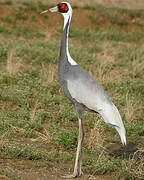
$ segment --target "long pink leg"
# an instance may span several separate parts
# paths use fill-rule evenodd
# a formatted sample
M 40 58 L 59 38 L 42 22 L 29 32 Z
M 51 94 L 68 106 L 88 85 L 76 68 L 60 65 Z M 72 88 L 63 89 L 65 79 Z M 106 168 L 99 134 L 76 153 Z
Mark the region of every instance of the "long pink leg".
M 81 161 L 82 153 L 82 148 L 84 136 L 84 132 L 81 118 L 78 118 L 79 125 L 79 129 L 78 142 L 76 156 L 74 170 L 73 176 L 74 174 L 75 178 L 77 176 L 81 176 L 82 174 L 81 167 L 82 159 Z
M 76 156 L 74 170 L 73 174 L 71 175 L 61 176 L 64 178 L 72 178 L 77 177 L 82 175 L 81 167 L 82 161 L 82 148 L 84 136 L 84 132 L 82 124 L 82 122 L 81 118 L 78 118 L 79 125 L 79 129 L 78 142 Z

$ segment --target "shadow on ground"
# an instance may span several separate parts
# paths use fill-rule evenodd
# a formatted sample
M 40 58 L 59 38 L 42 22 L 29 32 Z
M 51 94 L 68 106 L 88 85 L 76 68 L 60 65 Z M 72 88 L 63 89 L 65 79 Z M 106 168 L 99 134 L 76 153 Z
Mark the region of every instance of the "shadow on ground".
M 106 148 L 108 153 L 109 153 L 110 156 L 117 157 L 123 157 L 127 159 L 132 158 L 140 158 L 138 157 L 142 154 L 138 151 L 137 144 L 131 143 L 130 143 L 125 146 L 121 146 L 117 144 L 115 144 L 107 146 L 107 148 Z

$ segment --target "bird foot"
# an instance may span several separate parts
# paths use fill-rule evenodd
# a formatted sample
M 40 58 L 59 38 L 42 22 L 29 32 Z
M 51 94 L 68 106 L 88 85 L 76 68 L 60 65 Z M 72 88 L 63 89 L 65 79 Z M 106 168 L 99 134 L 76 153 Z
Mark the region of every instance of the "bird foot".
M 70 175 L 66 175 L 60 177 L 67 179 L 74 178 L 78 177 L 77 176 L 77 175 L 72 174 Z
M 74 173 L 70 175 L 65 175 L 60 177 L 67 179 L 74 178 L 81 176 L 82 174 L 83 176 L 83 172 L 79 173 L 81 174 Z

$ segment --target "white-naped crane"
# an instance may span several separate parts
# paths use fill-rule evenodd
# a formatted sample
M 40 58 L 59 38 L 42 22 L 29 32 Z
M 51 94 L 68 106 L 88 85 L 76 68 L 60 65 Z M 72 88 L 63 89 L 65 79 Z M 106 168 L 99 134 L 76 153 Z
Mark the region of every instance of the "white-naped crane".
M 107 94 L 98 82 L 95 80 L 84 70 L 74 61 L 70 55 L 68 47 L 68 38 L 69 28 L 71 20 L 72 14 L 72 9 L 71 5 L 67 2 L 60 2 L 56 7 L 49 9 L 50 12 L 60 12 L 64 17 L 64 24 L 61 43 L 59 60 L 58 67 L 58 73 L 60 85 L 62 90 L 68 99 L 74 104 L 77 116 L 78 116 L 79 129 L 78 142 L 75 162 L 74 171 L 72 175 L 64 176 L 67 178 L 77 177 L 82 175 L 81 167 L 82 165 L 82 148 L 84 137 L 84 132 L 82 122 L 82 112 L 86 111 L 90 111 L 95 112 L 100 114 L 104 121 L 109 125 L 116 129 L 120 136 L 123 145 L 127 144 L 126 143 L 125 129 L 119 112 L 117 108 L 109 98 Z M 43 13 L 47 12 L 48 10 L 42 12 Z

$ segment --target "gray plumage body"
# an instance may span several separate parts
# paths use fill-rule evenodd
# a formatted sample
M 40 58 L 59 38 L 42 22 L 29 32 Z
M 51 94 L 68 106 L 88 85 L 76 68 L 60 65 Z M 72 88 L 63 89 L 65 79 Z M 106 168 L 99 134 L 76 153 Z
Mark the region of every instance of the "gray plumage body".
M 58 69 L 59 79 L 60 84 L 61 88 L 66 96 L 75 104 L 80 104 L 84 107 L 85 105 L 85 109 L 83 110 L 88 110 L 98 112 L 96 109 L 90 108 L 88 104 L 90 104 L 89 102 L 94 100 L 92 96 L 96 96 L 94 97 L 102 100 L 101 101 L 110 103 L 111 105 L 111 102 L 108 96 L 100 84 L 95 80 L 83 69 L 80 66 L 76 65 L 74 66 L 70 65 L 70 64 L 67 59 L 64 59 L 59 61 Z M 74 91 L 80 97 L 77 99 L 73 98 L 71 95 L 71 92 Z M 86 105 L 86 101 L 85 104 L 82 104 L 82 99 L 88 98 L 87 99 L 87 107 Z M 78 100 L 79 98 L 79 102 Z

